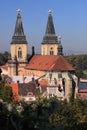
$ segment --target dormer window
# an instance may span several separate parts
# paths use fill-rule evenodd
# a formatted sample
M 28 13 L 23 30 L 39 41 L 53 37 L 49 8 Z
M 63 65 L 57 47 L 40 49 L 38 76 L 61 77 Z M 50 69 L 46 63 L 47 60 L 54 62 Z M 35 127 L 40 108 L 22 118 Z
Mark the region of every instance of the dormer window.
M 18 53 L 18 58 L 22 58 L 22 51 L 20 47 L 19 46 Z
M 50 48 L 50 55 L 54 55 L 54 53 L 53 48 Z

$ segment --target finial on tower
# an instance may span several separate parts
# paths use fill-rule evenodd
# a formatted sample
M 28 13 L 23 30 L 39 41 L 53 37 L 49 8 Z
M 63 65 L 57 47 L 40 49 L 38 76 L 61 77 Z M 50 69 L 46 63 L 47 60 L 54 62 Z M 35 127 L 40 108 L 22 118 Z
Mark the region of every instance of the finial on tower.
M 59 43 L 61 43 L 61 36 L 59 34 L 58 39 Z
M 23 11 L 20 9 L 15 10 L 19 13 L 21 13 Z
M 48 11 L 49 14 L 52 14 L 52 10 L 50 8 Z

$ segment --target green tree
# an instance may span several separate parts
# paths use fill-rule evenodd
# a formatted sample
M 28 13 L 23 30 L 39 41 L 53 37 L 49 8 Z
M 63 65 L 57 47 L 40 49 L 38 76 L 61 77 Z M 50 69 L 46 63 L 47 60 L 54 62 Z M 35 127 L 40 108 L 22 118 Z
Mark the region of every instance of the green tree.
M 87 77 L 83 72 L 83 70 L 87 70 L 87 55 L 70 55 L 65 57 L 68 61 L 71 65 L 72 63 L 72 65 L 76 70 L 76 75 L 80 78 L 87 78 Z
M 8 102 L 9 103 L 13 101 L 13 99 L 12 88 L 10 86 L 6 86 L 3 82 L 0 82 L 0 100 L 1 98 L 4 102 Z
M 9 53 L 6 51 L 4 53 L 0 53 L 0 65 L 1 65 L 5 64 L 8 60 Z

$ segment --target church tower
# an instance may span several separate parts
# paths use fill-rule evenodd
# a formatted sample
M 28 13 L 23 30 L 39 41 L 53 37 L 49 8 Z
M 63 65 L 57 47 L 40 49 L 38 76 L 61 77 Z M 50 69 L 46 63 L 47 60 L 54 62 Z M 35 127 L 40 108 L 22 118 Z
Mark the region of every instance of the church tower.
M 24 31 L 21 18 L 21 13 L 20 15 L 21 10 L 19 8 L 17 11 L 18 13 L 16 23 L 14 32 L 10 46 L 11 55 L 9 60 L 8 61 L 8 66 L 9 64 L 8 71 L 8 72 L 10 76 L 17 75 L 22 75 L 24 74 L 23 69 L 26 65 L 28 62 L 27 60 L 28 44 L 26 40 L 26 36 L 24 35 Z
M 43 40 L 41 44 L 41 54 L 44 55 L 62 55 L 62 48 L 63 50 L 61 43 L 61 39 L 59 38 L 58 40 L 56 34 L 55 35 L 55 30 L 53 22 L 52 13 L 52 11 L 50 10 L 47 12 L 49 13 L 48 18 L 46 30 L 45 35 L 43 38 Z

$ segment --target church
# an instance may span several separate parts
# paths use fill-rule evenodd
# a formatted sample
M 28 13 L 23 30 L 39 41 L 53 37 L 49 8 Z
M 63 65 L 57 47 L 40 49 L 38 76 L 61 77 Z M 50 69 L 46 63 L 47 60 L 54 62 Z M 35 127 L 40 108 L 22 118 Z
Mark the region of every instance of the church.
M 18 12 L 15 27 L 14 32 L 10 45 L 10 56 L 8 60 L 8 76 L 12 77 L 15 76 L 22 76 L 26 78 L 26 77 L 30 76 L 37 77 L 39 83 L 41 87 L 46 88 L 46 93 L 44 93 L 44 95 L 47 93 L 52 96 L 55 95 L 59 97 L 61 99 L 65 99 L 69 100 L 70 95 L 73 95 L 71 96 L 76 97 L 75 93 L 78 88 L 78 79 L 75 74 L 75 70 L 72 66 L 72 65 L 67 62 L 63 55 L 63 48 L 61 42 L 61 38 L 57 38 L 55 31 L 52 14 L 52 11 L 50 10 L 47 12 L 49 13 L 48 16 L 47 24 L 45 34 L 43 37 L 41 45 L 41 54 L 39 55 L 35 54 L 34 45 L 32 48 L 32 54 L 28 59 L 28 43 L 26 39 L 26 37 L 24 33 L 24 30 L 22 22 L 21 13 L 20 9 L 18 9 Z

